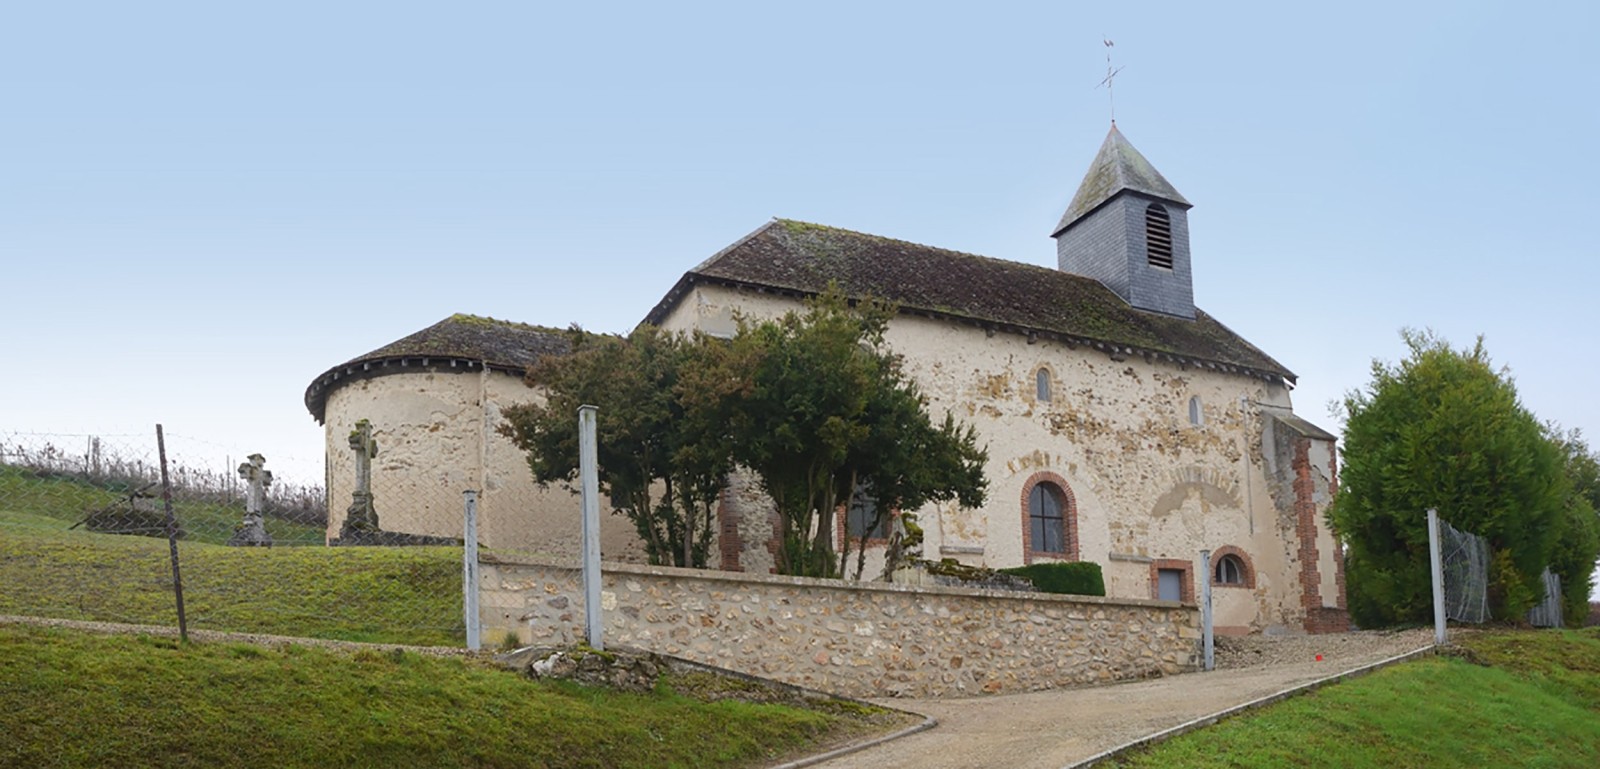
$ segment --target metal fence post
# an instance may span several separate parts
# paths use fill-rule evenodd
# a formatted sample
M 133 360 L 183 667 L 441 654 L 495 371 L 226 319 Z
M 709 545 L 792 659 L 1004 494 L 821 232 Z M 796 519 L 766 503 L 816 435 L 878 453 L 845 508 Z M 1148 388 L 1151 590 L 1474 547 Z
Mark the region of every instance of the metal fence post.
M 601 584 L 596 432 L 597 407 L 583 404 L 578 411 L 579 422 L 580 466 L 582 501 L 582 570 L 585 595 L 585 620 L 588 643 L 594 649 L 603 650 L 603 620 L 601 602 Z
M 1201 600 L 1204 671 L 1210 671 L 1214 670 L 1214 641 L 1211 572 L 1211 551 L 1203 549 L 1200 553 L 1201 569 Z
M 481 649 L 482 620 L 479 603 L 479 569 L 477 523 L 478 492 L 474 490 L 463 491 L 464 503 L 463 567 L 463 604 L 466 645 L 469 650 L 477 651 Z
M 186 645 L 189 640 L 177 542 L 179 529 L 175 516 L 172 498 L 172 487 L 169 476 L 163 428 L 161 424 L 157 424 L 156 429 L 166 533 L 169 545 L 170 560 L 180 638 Z
M 1440 522 L 1436 508 L 1428 508 L 1427 513 L 1427 521 L 1433 601 L 1436 646 L 1446 644 L 1446 610 L 1442 566 Z

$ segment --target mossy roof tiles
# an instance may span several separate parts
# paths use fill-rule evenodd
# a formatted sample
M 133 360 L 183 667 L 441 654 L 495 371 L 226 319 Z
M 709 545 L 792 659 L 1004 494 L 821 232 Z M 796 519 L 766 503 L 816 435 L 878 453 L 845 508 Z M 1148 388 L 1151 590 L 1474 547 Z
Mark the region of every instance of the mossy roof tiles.
M 413 361 L 420 366 L 422 360 L 456 367 L 461 371 L 476 371 L 481 366 L 520 375 L 545 355 L 566 353 L 570 340 L 562 330 L 457 313 L 433 325 L 336 366 L 319 375 L 305 391 L 305 405 L 320 423 L 324 418 L 327 396 L 338 382 L 388 373 L 405 373 Z
M 674 289 L 653 309 L 645 321 L 660 324 L 692 284 L 707 282 L 806 295 L 817 294 L 835 280 L 848 295 L 881 297 L 897 303 L 901 311 L 943 317 L 989 329 L 1054 336 L 1072 344 L 1086 344 L 1115 353 L 1152 355 L 1200 365 L 1212 364 L 1265 378 L 1294 380 L 1292 372 L 1201 310 L 1193 321 L 1135 309 L 1096 280 L 1040 266 L 985 257 L 809 223 L 776 219 L 685 274 Z
M 1186 208 L 1192 206 L 1138 150 L 1133 147 L 1113 124 L 1108 134 L 1072 200 L 1053 233 L 1058 234 L 1090 212 L 1122 192 L 1131 191 L 1179 204 Z

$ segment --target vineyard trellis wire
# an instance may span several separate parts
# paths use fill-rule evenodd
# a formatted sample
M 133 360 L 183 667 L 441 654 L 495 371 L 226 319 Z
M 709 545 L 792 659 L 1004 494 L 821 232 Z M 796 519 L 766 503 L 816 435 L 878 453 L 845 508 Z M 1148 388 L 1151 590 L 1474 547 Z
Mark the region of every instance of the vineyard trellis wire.
M 462 489 L 438 488 L 433 498 L 377 499 L 378 510 L 422 510 L 439 520 L 400 516 L 427 528 L 428 535 L 386 531 L 382 542 L 337 546 L 339 531 L 330 531 L 328 504 L 322 483 L 270 476 L 272 458 L 218 452 L 216 444 L 166 433 L 166 444 L 189 624 L 192 628 L 403 643 L 457 645 L 464 641 L 462 573 Z M 0 432 L 0 613 L 143 624 L 172 624 L 176 620 L 154 429 L 146 435 L 90 435 Z M 261 505 L 256 542 L 242 535 L 253 522 L 248 510 L 252 475 L 258 478 Z

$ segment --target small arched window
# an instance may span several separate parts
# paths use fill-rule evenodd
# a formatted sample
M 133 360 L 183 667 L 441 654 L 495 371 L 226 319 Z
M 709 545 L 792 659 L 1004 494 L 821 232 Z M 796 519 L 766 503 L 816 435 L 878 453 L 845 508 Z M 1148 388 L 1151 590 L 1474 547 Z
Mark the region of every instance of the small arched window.
M 1253 564 L 1248 553 L 1236 546 L 1228 545 L 1213 551 L 1211 560 L 1212 584 L 1219 587 L 1255 589 L 1256 583 Z
M 1041 367 L 1036 374 L 1036 399 L 1040 402 L 1048 402 L 1052 401 L 1051 380 L 1049 369 Z
M 1243 562 L 1237 555 L 1226 554 L 1218 558 L 1214 567 L 1214 584 L 1223 585 L 1244 585 L 1246 572 Z
M 1188 404 L 1188 417 L 1191 425 L 1198 426 L 1203 425 L 1203 413 L 1202 404 L 1199 396 L 1192 396 Z
M 1152 203 L 1147 206 L 1145 213 L 1147 258 L 1150 266 L 1166 269 L 1172 269 L 1174 265 L 1171 223 L 1170 216 L 1164 208 L 1158 204 Z

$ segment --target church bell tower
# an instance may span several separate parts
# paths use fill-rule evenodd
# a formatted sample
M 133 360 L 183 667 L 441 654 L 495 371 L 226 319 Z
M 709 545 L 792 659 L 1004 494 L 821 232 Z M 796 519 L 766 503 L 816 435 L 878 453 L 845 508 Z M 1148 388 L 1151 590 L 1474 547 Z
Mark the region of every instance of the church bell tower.
M 1057 240 L 1059 270 L 1097 279 L 1137 309 L 1189 319 L 1195 318 L 1187 213 L 1192 206 L 1123 136 L 1114 124 L 1052 236 Z

